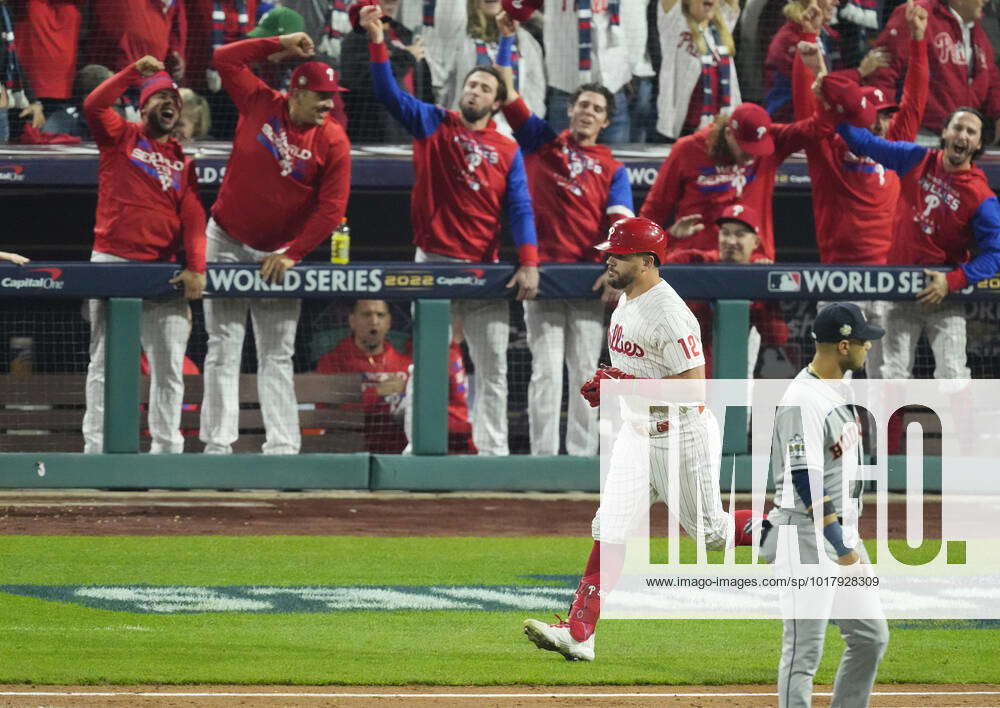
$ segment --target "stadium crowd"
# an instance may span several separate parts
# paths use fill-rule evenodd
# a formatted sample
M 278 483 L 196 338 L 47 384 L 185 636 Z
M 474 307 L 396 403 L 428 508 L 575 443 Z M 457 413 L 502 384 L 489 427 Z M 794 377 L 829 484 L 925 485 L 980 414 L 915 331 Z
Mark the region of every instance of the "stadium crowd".
M 946 295 L 1000 271 L 1000 206 L 975 162 L 1000 124 L 1000 79 L 982 0 L 911 0 L 899 6 L 858 0 L 792 0 L 781 6 L 748 0 L 608 0 L 384 0 L 259 2 L 255 0 L 0 0 L 0 140 L 39 143 L 95 139 L 101 150 L 100 189 L 92 261 L 171 261 L 183 254 L 185 268 L 177 278 L 189 299 L 201 298 L 206 261 L 260 262 L 264 281 L 278 282 L 342 223 L 350 187 L 350 143 L 413 141 L 414 181 L 411 209 L 416 262 L 496 262 L 504 221 L 516 246 L 518 266 L 508 286 L 522 304 L 534 367 L 528 397 L 532 453 L 557 454 L 564 360 L 570 391 L 565 449 L 571 454 L 596 454 L 596 414 L 574 394 L 597 366 L 603 344 L 605 307 L 619 297 L 602 275 L 592 300 L 536 301 L 539 262 L 600 262 L 593 246 L 615 221 L 636 216 L 629 179 L 608 145 L 666 141 L 674 144 L 638 214 L 667 230 L 667 262 L 769 263 L 775 258 L 772 200 L 777 167 L 794 151 L 808 156 L 819 250 L 824 263 L 925 265 L 927 284 L 913 303 L 861 303 L 870 322 L 886 324 L 886 356 L 874 351 L 867 375 L 909 377 L 918 338 L 926 331 L 940 378 L 968 378 L 964 319 Z M 299 312 L 297 300 L 209 300 L 204 307 L 208 340 L 201 436 L 206 452 L 229 453 L 238 435 L 237 375 L 248 313 L 256 336 L 266 453 L 295 454 L 301 445 L 291 363 Z M 472 300 L 453 302 L 454 331 L 462 334 L 476 378 L 467 419 L 461 356 L 454 450 L 507 455 L 509 302 Z M 352 336 L 321 360 L 320 370 L 362 372 L 366 416 L 400 427 L 410 364 L 384 338 L 385 306 L 374 300 L 350 311 Z M 143 343 L 160 400 L 150 406 L 154 452 L 177 452 L 184 348 L 191 324 L 178 304 L 146 306 Z M 185 144 L 209 136 L 234 142 L 225 182 L 206 222 Z M 92 339 L 85 432 L 89 451 L 100 452 L 103 312 L 96 302 L 90 312 Z M 778 346 L 789 336 L 775 307 L 754 304 L 751 366 L 761 341 Z M 702 331 L 711 332 L 712 309 L 700 307 Z M 371 445 L 403 446 L 404 434 Z

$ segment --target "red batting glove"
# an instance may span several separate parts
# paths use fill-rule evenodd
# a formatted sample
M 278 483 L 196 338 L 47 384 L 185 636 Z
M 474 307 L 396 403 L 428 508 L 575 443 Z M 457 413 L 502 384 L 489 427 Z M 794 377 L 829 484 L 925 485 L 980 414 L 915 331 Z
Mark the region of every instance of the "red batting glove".
M 600 381 L 603 379 L 630 379 L 635 377 L 616 368 L 612 367 L 602 368 L 597 369 L 594 375 L 581 387 L 580 392 L 582 396 L 586 399 L 591 407 L 597 407 L 600 402 Z

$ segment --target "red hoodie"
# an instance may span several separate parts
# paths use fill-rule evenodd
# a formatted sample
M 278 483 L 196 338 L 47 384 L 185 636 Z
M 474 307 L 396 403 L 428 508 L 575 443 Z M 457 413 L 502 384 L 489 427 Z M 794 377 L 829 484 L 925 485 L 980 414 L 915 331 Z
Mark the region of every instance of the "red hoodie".
M 928 23 L 925 37 L 928 44 L 928 67 L 936 88 L 929 95 L 922 127 L 937 133 L 943 128 L 944 119 L 958 106 L 968 106 L 977 108 L 993 121 L 1000 116 L 1000 71 L 996 66 L 993 49 L 979 21 L 970 29 L 970 41 L 974 48 L 975 58 L 971 66 L 960 50 L 962 35 L 959 20 L 946 3 L 939 0 L 914 0 L 928 11 Z M 892 60 L 889 66 L 870 75 L 866 83 L 883 89 L 890 97 L 894 97 L 910 60 L 910 41 L 905 17 L 906 3 L 895 9 L 876 42 L 876 46 L 884 46 L 891 52 Z

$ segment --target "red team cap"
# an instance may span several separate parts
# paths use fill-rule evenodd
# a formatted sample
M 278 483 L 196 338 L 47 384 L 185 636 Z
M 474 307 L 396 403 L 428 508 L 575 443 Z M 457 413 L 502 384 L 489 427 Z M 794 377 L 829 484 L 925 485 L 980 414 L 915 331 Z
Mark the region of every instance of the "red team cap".
M 889 98 L 882 89 L 872 86 L 865 86 L 861 88 L 862 95 L 866 98 L 868 102 L 873 104 L 876 111 L 889 110 L 896 111 L 900 110 L 898 104 L 889 99 Z
M 617 221 L 609 230 L 607 240 L 598 244 L 594 248 L 598 250 L 617 255 L 624 255 L 638 253 L 653 253 L 660 265 L 666 262 L 666 234 L 660 226 L 649 219 L 638 217 L 632 217 Z
M 140 100 L 140 109 L 144 107 L 147 101 L 155 94 L 160 91 L 167 90 L 172 91 L 175 95 L 179 104 L 183 104 L 178 87 L 169 74 L 165 72 L 159 72 L 143 80 L 141 85 Z
M 823 78 L 821 91 L 832 111 L 836 113 L 841 120 L 853 126 L 867 129 L 871 127 L 877 117 L 877 111 L 874 103 L 867 98 L 859 85 L 849 78 L 835 74 L 829 74 Z
M 319 61 L 310 61 L 300 65 L 292 72 L 290 88 L 303 88 L 321 92 L 342 92 L 348 90 L 341 87 L 335 70 L 326 63 Z
M 774 144 L 768 130 L 772 122 L 768 113 L 759 105 L 752 103 L 742 103 L 733 110 L 728 120 L 728 124 L 736 141 L 745 152 L 758 157 L 770 155 L 774 150 Z
M 541 9 L 543 4 L 543 0 L 501 0 L 501 4 L 504 11 L 508 16 L 517 21 L 521 22 L 525 22 L 533 15 L 535 11 Z
M 751 207 L 740 204 L 732 204 L 726 208 L 716 220 L 716 224 L 720 226 L 724 223 L 734 221 L 744 224 L 748 227 L 755 233 L 760 234 L 760 219 L 758 213 Z
M 379 6 L 379 0 L 356 0 L 348 6 L 348 13 L 350 24 L 355 32 L 363 32 L 360 23 L 360 13 L 362 8 L 369 6 Z M 383 19 L 387 16 L 383 15 Z

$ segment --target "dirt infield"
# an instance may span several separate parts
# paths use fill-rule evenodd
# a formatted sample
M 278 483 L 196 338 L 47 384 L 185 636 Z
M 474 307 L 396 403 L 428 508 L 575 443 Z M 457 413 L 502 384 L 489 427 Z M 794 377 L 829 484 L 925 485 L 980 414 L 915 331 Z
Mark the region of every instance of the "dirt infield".
M 283 534 L 302 535 L 421 536 L 589 536 L 592 517 L 599 503 L 597 494 L 534 494 L 346 492 L 287 493 L 267 492 L 106 492 L 84 490 L 52 492 L 0 492 L 0 534 L 43 535 L 200 535 L 204 534 L 255 535 Z M 905 503 L 901 497 L 890 497 L 889 537 L 905 537 Z M 924 536 L 940 537 L 940 505 L 926 505 Z M 654 506 L 651 527 L 666 529 L 666 508 L 660 503 Z M 861 536 L 874 538 L 874 512 L 862 517 Z M 749 507 L 749 498 L 737 503 Z
M 515 686 L 495 687 L 439 687 L 417 686 L 385 687 L 282 687 L 212 686 L 46 687 L 16 686 L 0 687 L 0 705 L 21 708 L 48 706 L 68 706 L 94 708 L 134 706 L 144 708 L 287 706 L 383 706 L 394 704 L 434 707 L 505 706 L 644 706 L 716 708 L 746 708 L 777 705 L 777 696 L 770 687 L 733 685 L 709 687 L 652 687 L 648 686 L 568 687 Z M 909 684 L 877 687 L 871 703 L 872 708 L 1000 706 L 1000 685 L 942 685 L 928 686 Z M 819 708 L 830 705 L 829 686 L 817 686 L 812 706 Z

